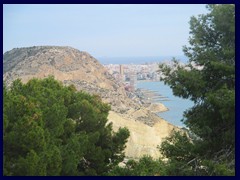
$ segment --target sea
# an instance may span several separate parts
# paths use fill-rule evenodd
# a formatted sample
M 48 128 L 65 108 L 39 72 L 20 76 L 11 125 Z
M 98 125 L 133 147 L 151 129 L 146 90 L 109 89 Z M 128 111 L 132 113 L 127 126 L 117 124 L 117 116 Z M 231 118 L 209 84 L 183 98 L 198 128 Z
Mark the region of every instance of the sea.
M 167 61 L 173 60 L 171 59 L 175 58 L 181 62 L 185 63 L 189 60 L 188 59 L 186 56 L 182 55 L 177 55 L 175 56 L 155 56 L 137 57 L 97 57 L 97 58 L 100 62 L 100 63 L 104 65 L 109 64 L 137 64 L 154 63 L 158 62 L 156 63 Z
M 161 81 L 138 81 L 137 84 L 137 88 L 153 91 L 158 94 L 161 98 L 154 99 L 154 102 L 158 102 L 164 104 L 169 110 L 165 112 L 162 112 L 158 113 L 159 116 L 174 125 L 180 127 L 186 127 L 184 123 L 181 120 L 183 119 L 183 115 L 184 111 L 192 107 L 193 107 L 194 103 L 190 100 L 181 98 L 173 95 L 172 89 L 167 85 L 163 84 L 165 83 Z

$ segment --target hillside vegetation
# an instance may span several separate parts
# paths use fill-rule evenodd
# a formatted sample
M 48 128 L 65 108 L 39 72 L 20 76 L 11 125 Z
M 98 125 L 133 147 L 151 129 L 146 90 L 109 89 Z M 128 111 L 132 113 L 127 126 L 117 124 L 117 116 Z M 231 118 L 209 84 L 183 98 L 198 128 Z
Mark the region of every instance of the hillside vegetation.
M 73 84 L 77 91 L 83 91 L 92 95 L 101 97 L 102 101 L 110 105 L 111 106 L 110 115 L 108 118 L 113 124 L 114 131 L 115 130 L 122 126 L 122 121 L 125 121 L 124 126 L 128 127 L 130 134 L 130 138 L 126 145 L 127 147 L 125 152 L 127 157 L 132 158 L 139 158 L 145 154 L 155 157 L 159 157 L 159 152 L 156 147 L 161 142 L 163 138 L 169 135 L 172 129 L 178 129 L 178 128 L 164 120 L 154 113 L 152 113 L 152 107 L 148 108 L 140 104 L 138 98 L 129 98 L 128 93 L 130 92 L 125 91 L 123 83 L 116 81 L 112 75 L 108 73 L 106 69 L 96 59 L 86 52 L 80 51 L 72 47 L 60 46 L 34 46 L 32 47 L 16 48 L 3 54 L 3 68 L 4 72 L 3 77 L 7 87 L 11 85 L 14 80 L 21 79 L 22 83 L 26 83 L 33 78 L 43 79 L 52 76 L 57 80 L 68 86 Z M 150 135 L 148 141 L 141 141 L 146 138 L 146 134 Z M 164 110 L 163 105 L 158 110 Z M 111 116 L 113 113 L 118 117 Z M 144 133 L 141 132 L 147 129 Z M 132 153 L 137 151 L 139 153 Z M 160 123 L 163 126 L 159 126 Z M 150 133 L 156 131 L 156 133 Z
M 42 80 L 36 79 L 31 80 L 26 84 L 22 84 L 20 80 L 15 80 L 9 90 L 4 85 L 4 107 L 3 111 L 4 121 L 4 132 L 3 137 L 4 149 L 3 153 L 4 161 L 4 175 L 73 175 L 102 175 L 118 164 L 119 162 L 123 161 L 125 144 L 129 135 L 129 131 L 125 128 L 120 128 L 115 134 L 112 130 L 112 124 L 107 122 L 108 111 L 110 110 L 110 106 L 102 102 L 98 96 L 92 96 L 83 92 L 77 92 L 74 86 L 70 86 L 66 87 L 51 77 Z
M 235 6 L 230 4 L 221 5 L 207 5 L 209 13 L 190 18 L 190 31 L 189 46 L 184 46 L 184 52 L 190 61 L 188 65 L 183 67 L 174 59 L 174 68 L 164 65 L 160 65 L 160 72 L 164 75 L 162 80 L 172 88 L 174 95 L 190 99 L 195 103 L 193 107 L 185 111 L 183 121 L 186 125 L 185 131 L 178 129 L 164 121 L 154 120 L 153 115 L 146 110 L 142 111 L 137 111 L 136 115 L 151 119 L 154 125 L 150 126 L 121 115 L 121 112 L 131 112 L 139 109 L 139 106 L 133 107 L 137 102 L 123 101 L 126 96 L 123 91 L 117 91 L 117 85 L 107 74 L 97 80 L 103 83 L 95 85 L 93 81 L 84 87 L 85 81 L 80 81 L 71 73 L 62 73 L 76 67 L 71 63 L 66 66 L 60 65 L 72 60 L 64 57 L 58 62 L 53 59 L 52 65 L 46 64 L 38 59 L 41 68 L 49 70 L 45 72 L 39 71 L 37 67 L 32 71 L 25 71 L 30 65 L 26 65 L 21 70 L 21 63 L 25 63 L 25 57 L 34 68 L 37 63 L 32 56 L 23 56 L 21 61 L 17 61 L 5 60 L 6 68 L 4 75 L 3 100 L 3 116 L 4 122 L 3 141 L 4 145 L 3 156 L 4 175 L 94 175 L 125 176 L 129 175 L 154 176 L 235 176 Z M 76 82 L 86 89 L 90 86 L 99 92 L 104 91 L 101 95 L 103 99 L 108 100 L 109 104 L 102 102 L 101 96 L 91 95 L 82 91 L 73 85 L 67 86 L 51 77 L 45 78 L 49 72 L 64 78 L 68 77 L 70 82 Z M 124 151 L 139 155 L 137 160 L 132 158 L 126 161 Z M 160 156 L 145 156 L 139 159 L 142 151 L 156 155 L 156 147 Z M 59 48 L 49 49 L 45 53 L 54 52 L 61 56 Z M 127 141 L 133 144 L 132 149 L 126 148 Z M 112 86 L 107 87 L 104 79 L 108 79 Z M 113 100 L 109 99 L 113 94 L 120 97 Z M 81 54 L 80 63 L 89 63 L 82 60 L 85 55 Z M 21 73 L 25 84 L 20 79 L 15 80 Z M 36 74 L 45 79 L 31 78 Z M 114 112 L 110 112 L 110 104 L 115 108 Z M 130 130 L 120 127 L 124 125 L 128 126 Z M 37 55 L 46 58 L 42 52 Z M 117 122 L 114 128 L 112 122 Z M 76 71 L 78 75 L 83 72 Z M 90 81 L 94 80 L 91 76 Z M 49 63 L 48 59 L 44 59 Z M 87 76 L 83 76 L 87 80 Z

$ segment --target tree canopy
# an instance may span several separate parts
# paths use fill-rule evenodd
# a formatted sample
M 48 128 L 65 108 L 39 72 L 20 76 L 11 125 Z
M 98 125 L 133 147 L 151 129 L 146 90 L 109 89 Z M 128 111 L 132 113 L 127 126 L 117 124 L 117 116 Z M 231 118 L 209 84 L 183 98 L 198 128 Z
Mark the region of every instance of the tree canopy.
M 52 77 L 41 80 L 33 79 L 26 84 L 22 84 L 20 80 L 14 81 L 10 88 L 3 86 L 4 110 L 3 108 L 4 126 L 3 138 L 4 146 L 3 158 L 4 164 L 4 175 L 128 175 L 216 175 L 235 175 L 235 6 L 230 4 L 207 5 L 209 12 L 190 19 L 190 30 L 189 45 L 182 48 L 185 54 L 189 59 L 189 63 L 183 67 L 178 61 L 174 60 L 174 66 L 163 64 L 159 66 L 163 82 L 172 88 L 174 95 L 190 99 L 195 103 L 193 107 L 185 111 L 183 121 L 187 128 L 186 132 L 173 132 L 171 136 L 167 137 L 158 148 L 162 155 L 159 159 L 155 160 L 148 156 L 143 157 L 138 161 L 130 160 L 122 167 L 117 165 L 123 161 L 125 144 L 130 132 L 125 128 L 120 128 L 118 132 L 112 132 L 112 123 L 107 123 L 107 118 L 110 106 L 102 102 L 98 96 L 92 96 L 83 92 L 77 92 L 74 86 L 64 86 Z
M 20 80 L 15 80 L 8 89 L 4 83 L 3 99 L 3 105 L 4 126 L 3 139 L 4 149 L 3 153 L 4 163 L 4 175 L 98 175 L 102 175 L 106 173 L 123 160 L 125 144 L 129 135 L 129 131 L 125 128 L 121 128 L 116 132 L 112 132 L 112 124 L 107 122 L 108 111 L 110 110 L 110 106 L 102 102 L 100 97 L 90 95 L 84 92 L 78 92 L 73 85 L 66 87 L 52 77 L 41 80 L 39 79 L 33 79 L 24 85 Z
M 192 144 L 186 153 L 182 153 L 185 151 L 176 152 L 176 147 L 183 146 L 184 140 L 179 145 L 179 140 L 183 140 L 182 137 L 177 136 L 178 141 L 171 143 L 172 138 L 167 141 L 162 148 L 168 158 L 172 159 L 175 153 L 178 153 L 178 157 L 179 161 L 190 161 L 189 157 L 193 158 L 198 158 L 200 162 L 204 162 L 210 166 L 213 167 L 211 173 L 208 171 L 208 175 L 218 174 L 216 167 L 219 166 L 226 168 L 227 173 L 234 173 L 235 163 L 235 6 L 228 4 L 219 5 L 206 5 L 210 13 L 200 15 L 197 17 L 192 17 L 190 21 L 190 29 L 189 46 L 184 46 L 183 50 L 185 54 L 189 59 L 187 66 L 181 66 L 175 59 L 173 68 L 165 64 L 160 65 L 160 71 L 163 76 L 161 79 L 172 88 L 174 95 L 184 98 L 189 98 L 196 104 L 191 108 L 185 111 L 183 121 L 196 138 L 192 139 Z M 169 148 L 173 148 L 170 153 Z M 187 156 L 189 152 L 191 154 Z M 206 163 L 209 159 L 210 161 Z
M 137 161 L 131 160 L 127 162 L 125 167 L 116 167 L 110 171 L 110 175 L 143 175 L 152 176 L 156 175 L 179 176 L 192 176 L 235 175 L 235 9 L 234 5 L 206 5 L 210 13 L 200 15 L 197 17 L 192 17 L 190 21 L 190 31 L 189 46 L 184 46 L 183 50 L 185 54 L 189 59 L 189 63 L 185 66 L 181 65 L 175 58 L 173 61 L 173 66 L 164 64 L 160 65 L 161 80 L 172 88 L 174 95 L 184 98 L 191 99 L 195 104 L 193 107 L 185 111 L 183 121 L 186 126 L 185 131 L 174 132 L 161 143 L 158 147 L 162 155 L 158 160 L 154 160 L 150 157 L 144 157 Z

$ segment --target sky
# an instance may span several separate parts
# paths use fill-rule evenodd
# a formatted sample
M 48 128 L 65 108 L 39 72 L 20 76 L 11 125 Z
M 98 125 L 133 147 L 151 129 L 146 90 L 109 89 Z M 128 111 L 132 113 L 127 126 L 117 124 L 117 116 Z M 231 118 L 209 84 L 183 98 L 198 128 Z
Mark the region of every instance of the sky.
M 176 56 L 183 55 L 182 46 L 188 44 L 189 32 L 189 25 L 190 17 L 208 13 L 205 4 L 180 4 L 176 5 L 170 4 L 132 4 L 105 5 L 101 4 L 95 5 L 85 5 L 81 4 L 77 5 L 51 5 L 49 4 L 43 5 L 3 4 L 3 53 L 14 48 L 26 47 L 42 45 L 71 46 L 81 51 L 86 51 L 95 57 L 136 57 L 159 56 Z

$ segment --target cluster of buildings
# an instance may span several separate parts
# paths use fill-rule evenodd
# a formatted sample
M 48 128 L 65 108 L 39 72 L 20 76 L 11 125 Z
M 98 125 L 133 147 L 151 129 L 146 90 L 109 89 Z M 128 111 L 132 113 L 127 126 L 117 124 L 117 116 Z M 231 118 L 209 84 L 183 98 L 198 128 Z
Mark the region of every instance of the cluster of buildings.
M 158 64 L 156 63 L 149 63 L 147 64 L 112 64 L 104 65 L 105 67 L 108 71 L 116 80 L 125 84 L 125 89 L 128 91 L 133 91 L 135 90 L 137 81 L 143 80 L 147 80 L 154 81 L 159 80 L 159 75 L 157 72 L 158 68 Z
M 110 64 L 104 65 L 108 72 L 110 74 L 120 83 L 124 84 L 126 90 L 130 92 L 135 91 L 137 81 L 145 80 L 152 81 L 159 81 L 161 75 L 162 78 L 163 76 L 162 72 L 158 72 L 159 70 L 159 63 L 146 63 L 144 64 Z M 172 67 L 172 70 L 176 69 L 175 63 L 172 61 L 165 60 L 167 61 L 160 62 L 167 65 L 168 66 Z M 180 62 L 179 61 L 178 66 L 184 67 L 186 70 L 191 69 L 184 63 Z M 191 66 L 196 69 L 200 70 L 204 67 L 197 65 L 191 62 Z

